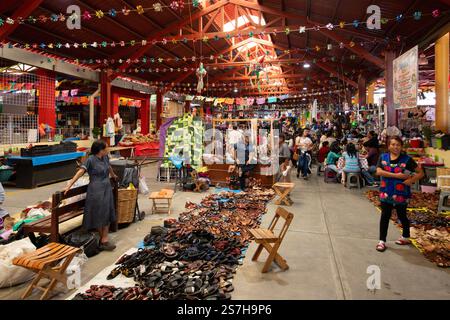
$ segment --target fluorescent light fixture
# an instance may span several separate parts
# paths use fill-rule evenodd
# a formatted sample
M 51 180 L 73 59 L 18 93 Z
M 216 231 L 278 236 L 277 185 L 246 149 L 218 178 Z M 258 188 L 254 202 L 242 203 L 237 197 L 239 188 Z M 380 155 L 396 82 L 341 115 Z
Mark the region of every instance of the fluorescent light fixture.
M 306 62 L 307 63 L 304 63 L 303 67 L 306 68 L 310 68 L 310 64 Z

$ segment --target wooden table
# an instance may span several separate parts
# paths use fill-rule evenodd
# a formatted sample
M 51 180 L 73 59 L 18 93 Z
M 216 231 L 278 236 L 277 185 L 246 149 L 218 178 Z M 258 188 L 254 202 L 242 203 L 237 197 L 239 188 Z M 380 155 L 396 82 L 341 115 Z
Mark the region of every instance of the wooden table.
M 283 205 L 283 202 L 286 206 L 290 206 L 293 204 L 291 200 L 288 197 L 289 194 L 295 186 L 295 184 L 293 183 L 282 183 L 278 182 L 273 185 L 273 188 L 279 197 L 275 202 L 276 205 Z
M 168 189 L 163 189 L 158 192 L 152 192 L 149 198 L 153 201 L 152 210 L 152 214 L 155 213 L 165 213 L 170 214 L 171 209 L 171 205 L 174 193 L 174 190 Z M 162 200 L 162 202 L 158 202 L 158 200 Z
M 120 146 L 118 147 L 108 147 L 107 149 L 109 153 L 115 152 L 119 151 L 121 155 L 122 156 L 126 158 L 134 157 L 134 151 L 135 147 L 133 146 Z M 124 152 L 126 151 L 131 151 L 129 152 Z

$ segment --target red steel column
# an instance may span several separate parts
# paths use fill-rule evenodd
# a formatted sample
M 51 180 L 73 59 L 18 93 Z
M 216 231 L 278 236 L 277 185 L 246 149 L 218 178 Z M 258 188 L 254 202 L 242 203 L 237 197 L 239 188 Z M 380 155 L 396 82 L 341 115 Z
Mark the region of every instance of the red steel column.
M 141 101 L 140 115 L 141 123 L 141 132 L 144 136 L 145 135 L 149 133 L 150 125 L 150 97 L 149 97 L 142 100 Z
M 163 106 L 163 96 L 162 92 L 157 92 L 156 103 L 156 130 L 158 130 L 162 123 L 161 119 L 161 115 Z
M 39 124 L 46 124 L 53 128 L 57 127 L 56 126 L 56 101 L 55 92 L 56 88 L 55 81 L 55 72 L 39 69 L 35 72 L 38 76 L 37 88 L 38 92 L 38 106 Z
M 111 111 L 111 115 L 113 116 L 117 113 L 119 113 L 119 94 L 117 93 L 113 93 L 112 96 Z
M 99 125 L 101 126 L 105 123 L 106 119 L 110 116 L 114 116 L 111 113 L 112 106 L 111 83 L 109 75 L 110 75 L 110 71 L 109 70 L 107 71 L 102 71 L 100 75 L 101 93 L 101 102 L 100 117 L 100 121 Z

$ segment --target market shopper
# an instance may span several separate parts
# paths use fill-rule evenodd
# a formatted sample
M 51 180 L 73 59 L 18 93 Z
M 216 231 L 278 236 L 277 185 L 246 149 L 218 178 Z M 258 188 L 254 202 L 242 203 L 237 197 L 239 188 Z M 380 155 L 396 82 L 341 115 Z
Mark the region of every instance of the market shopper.
M 367 155 L 367 159 L 369 167 L 369 173 L 375 173 L 377 168 L 378 160 L 380 155 L 379 148 L 378 136 L 374 131 L 370 131 L 367 135 L 367 141 L 363 143 L 364 148 L 366 149 L 368 153 Z
M 291 156 L 291 152 L 288 145 L 285 140 L 285 138 L 284 136 L 280 136 L 279 139 L 279 164 L 281 165 L 285 160 L 286 159 L 290 160 Z
M 244 191 L 246 187 L 246 179 L 254 169 L 256 165 L 254 158 L 255 154 L 253 145 L 250 144 L 250 140 L 248 135 L 245 134 L 244 143 L 239 143 L 235 145 L 235 154 L 234 158 L 239 167 L 240 188 Z
M 87 172 L 90 180 L 87 191 L 86 200 L 83 218 L 83 228 L 87 230 L 97 229 L 100 236 L 100 249 L 107 251 L 112 251 L 117 247 L 108 240 L 108 233 L 110 224 L 116 221 L 116 215 L 112 188 L 110 181 L 110 176 L 117 180 L 117 178 L 110 165 L 106 149 L 106 142 L 100 140 L 93 142 L 91 148 L 91 154 L 85 163 L 81 167 L 69 183 L 65 191 L 66 194 L 76 181 Z
M 326 166 L 333 171 L 339 175 L 340 171 L 337 167 L 337 163 L 339 159 L 341 156 L 341 149 L 338 141 L 334 141 L 330 146 L 330 150 L 327 156 L 326 161 Z
M 355 146 L 353 143 L 348 143 L 346 147 L 346 151 L 343 153 L 344 165 L 342 173 L 342 184 L 345 184 L 346 178 L 346 174 L 349 173 L 359 173 L 361 172 L 361 168 L 359 162 L 359 156 Z
M 304 128 L 302 136 L 298 140 L 297 150 L 299 157 L 297 167 L 297 177 L 298 179 L 301 171 L 303 179 L 307 180 L 308 176 L 311 172 L 310 168 L 311 162 L 311 151 L 313 147 L 313 143 L 309 135 L 310 131 L 308 128 Z
M 389 152 L 381 155 L 377 170 L 377 175 L 381 176 L 380 197 L 382 212 L 380 222 L 380 239 L 376 249 L 381 252 L 386 251 L 386 240 L 390 217 L 393 209 L 395 208 L 402 225 L 403 229 L 402 237 L 398 239 L 395 243 L 399 245 L 407 245 L 411 243 L 410 238 L 410 224 L 406 213 L 408 200 L 411 196 L 410 187 L 424 176 L 422 168 L 410 157 L 402 152 L 403 142 L 400 137 L 391 137 L 388 143 Z

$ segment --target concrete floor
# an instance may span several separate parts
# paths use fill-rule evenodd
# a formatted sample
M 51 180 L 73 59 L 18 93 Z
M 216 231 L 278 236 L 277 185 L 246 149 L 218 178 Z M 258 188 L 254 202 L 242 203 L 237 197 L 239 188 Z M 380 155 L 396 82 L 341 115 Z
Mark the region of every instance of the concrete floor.
M 234 282 L 233 299 L 450 299 L 450 270 L 440 268 L 425 259 L 415 247 L 398 247 L 393 242 L 399 235 L 399 231 L 391 224 L 388 239 L 388 250 L 383 253 L 376 252 L 375 247 L 377 242 L 379 213 L 363 194 L 363 190 L 349 190 L 338 184 L 324 184 L 323 179 L 312 176 L 309 181 L 298 180 L 293 176 L 296 187 L 291 196 L 295 204 L 288 209 L 296 215 L 279 251 L 291 268 L 285 272 L 279 271 L 275 265 L 272 271 L 266 274 L 260 273 L 266 254 L 262 254 L 258 262 L 250 261 L 256 246 L 252 243 L 243 264 L 238 270 Z M 117 244 L 117 249 L 113 252 L 103 252 L 89 260 L 83 267 L 82 284 L 86 283 L 102 270 L 111 264 L 126 251 L 137 244 L 150 230 L 151 226 L 161 225 L 165 215 L 147 215 L 145 220 L 134 224 L 111 235 L 111 240 Z M 10 212 L 19 212 L 28 205 L 49 198 L 54 191 L 63 189 L 65 182 L 28 190 L 5 187 L 7 192 L 5 206 Z M 198 202 L 206 194 L 176 192 L 172 208 L 174 218 L 184 210 L 185 201 Z M 379 266 L 381 273 L 381 290 L 367 290 L 366 282 L 369 276 L 366 269 L 372 265 Z M 156 166 L 152 165 L 142 170 L 151 191 L 173 185 L 156 182 Z M 18 299 L 27 284 L 23 284 L 12 288 L 0 289 L 0 299 Z M 274 204 L 270 202 L 268 213 L 263 219 L 263 226 L 268 226 L 276 208 Z M 148 213 L 150 209 L 150 201 L 140 194 L 139 206 Z M 53 298 L 64 299 L 74 292 L 63 291 L 62 285 Z M 31 298 L 38 298 L 36 292 Z

